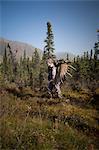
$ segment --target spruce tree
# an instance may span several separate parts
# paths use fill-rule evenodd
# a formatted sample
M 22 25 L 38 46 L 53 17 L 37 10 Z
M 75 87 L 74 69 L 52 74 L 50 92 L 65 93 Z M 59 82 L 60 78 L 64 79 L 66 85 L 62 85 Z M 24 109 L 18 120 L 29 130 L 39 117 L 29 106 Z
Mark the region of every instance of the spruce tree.
M 91 48 L 90 55 L 90 60 L 92 60 L 93 52 L 93 50 Z
M 86 52 L 84 52 L 84 61 L 86 58 Z
M 54 36 L 52 30 L 52 26 L 50 22 L 47 22 L 47 37 L 45 41 L 44 41 L 46 44 L 44 48 L 44 55 L 43 55 L 45 60 L 46 59 L 49 57 L 55 58 L 54 51 L 55 50 L 54 47 L 54 40 L 53 42 Z
M 68 62 L 69 58 L 69 54 L 67 52 L 67 58 L 66 58 Z
M 24 50 L 23 59 L 23 65 L 25 71 L 26 69 L 26 50 Z
M 5 46 L 5 49 L 3 59 L 3 70 L 4 78 L 8 77 L 7 76 L 8 66 L 8 64 L 7 51 L 6 47 Z
M 88 56 L 86 56 L 88 61 L 89 57 L 88 50 L 86 55 Z
M 40 56 L 38 52 L 37 48 L 35 48 L 34 55 L 34 68 L 37 68 L 39 66 L 40 62 Z
M 76 59 L 75 56 L 73 61 L 75 64 L 76 60 Z
M 14 77 L 13 66 L 12 62 L 11 57 L 9 57 L 8 62 L 9 66 L 8 64 L 8 77 L 10 82 L 14 81 Z
M 23 60 L 21 55 L 19 65 L 19 74 L 20 78 L 22 78 L 23 72 Z
M 40 67 L 40 56 L 37 48 L 35 48 L 35 50 L 32 56 L 31 61 L 29 61 L 31 60 L 27 61 L 28 71 L 29 79 L 29 83 L 32 89 L 36 89 L 34 88 L 38 87 L 39 83 L 39 79 Z
M 99 51 L 99 42 L 96 42 L 94 48 L 94 57 L 96 61 L 98 59 Z
M 7 49 L 8 47 L 9 60 L 10 66 L 10 70 L 12 73 L 13 79 L 14 82 L 17 78 L 17 74 L 18 72 L 17 71 L 18 63 L 16 59 L 17 49 L 16 51 L 12 51 L 10 44 L 8 42 Z M 11 70 L 12 68 L 12 71 Z
M 99 42 L 96 42 L 94 48 L 94 67 L 95 79 L 99 80 Z

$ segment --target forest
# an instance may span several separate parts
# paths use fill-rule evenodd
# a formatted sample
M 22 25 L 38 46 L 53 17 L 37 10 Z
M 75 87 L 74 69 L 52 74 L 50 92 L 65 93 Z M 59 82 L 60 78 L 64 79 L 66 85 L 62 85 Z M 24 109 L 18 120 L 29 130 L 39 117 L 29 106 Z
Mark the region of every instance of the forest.
M 54 40 L 51 23 L 47 21 L 47 36 L 45 40 L 45 45 L 42 58 L 36 48 L 31 58 L 27 57 L 25 49 L 23 55 L 18 62 L 16 58 L 16 53 L 14 54 L 11 48 L 10 43 L 7 43 L 5 49 L 4 53 L 3 58 L 0 64 L 0 101 L 1 105 L 0 112 L 0 138 L 1 136 L 0 145 L 1 150 L 24 150 L 22 149 L 31 150 L 99 150 L 99 141 L 98 143 L 99 135 L 99 42 L 97 40 L 90 51 L 85 51 L 83 55 L 79 56 L 80 55 L 75 56 L 71 62 L 69 59 L 69 54 L 67 54 L 66 60 L 70 61 L 71 65 L 77 69 L 74 71 L 70 70 L 72 77 L 67 75 L 64 81 L 61 85 L 62 93 L 62 99 L 57 98 L 50 98 L 48 94 L 47 88 L 48 84 L 48 70 L 46 61 L 50 55 L 54 59 L 58 59 L 55 55 Z

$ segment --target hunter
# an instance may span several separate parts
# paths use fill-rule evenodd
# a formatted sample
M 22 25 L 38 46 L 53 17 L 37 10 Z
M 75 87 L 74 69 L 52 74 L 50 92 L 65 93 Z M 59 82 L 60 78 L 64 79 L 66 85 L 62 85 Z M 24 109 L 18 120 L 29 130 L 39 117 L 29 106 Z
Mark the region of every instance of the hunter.
M 70 69 L 76 70 L 76 68 L 74 68 L 71 64 L 70 66 L 71 62 L 70 61 L 66 61 L 63 59 L 58 60 L 56 61 L 51 58 L 48 58 L 47 62 L 48 68 L 48 90 L 51 97 L 52 97 L 53 93 L 53 89 L 55 89 L 57 93 L 58 98 L 62 98 L 61 90 L 60 88 L 61 82 L 62 84 L 64 80 L 67 76 L 68 74 L 71 78 L 72 76 L 69 71 L 70 71 Z
M 57 72 L 57 68 L 58 64 L 56 64 L 56 62 L 51 58 L 50 57 L 47 61 L 48 69 L 48 89 L 50 93 L 50 95 L 52 95 L 52 91 L 54 87 L 55 88 L 58 96 L 58 98 L 62 98 L 60 86 L 61 82 L 60 80 L 56 80 L 57 75 L 56 77 Z

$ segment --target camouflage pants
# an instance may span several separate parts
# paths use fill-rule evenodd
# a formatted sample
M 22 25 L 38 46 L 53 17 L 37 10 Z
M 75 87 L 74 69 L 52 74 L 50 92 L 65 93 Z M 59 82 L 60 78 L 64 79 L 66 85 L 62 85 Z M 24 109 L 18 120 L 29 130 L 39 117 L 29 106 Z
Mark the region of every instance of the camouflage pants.
M 56 91 L 57 93 L 59 98 L 61 98 L 62 97 L 61 92 L 60 86 L 61 82 L 59 82 L 55 84 Z
M 60 81 L 57 83 L 53 83 L 53 81 L 51 81 L 50 83 L 49 81 L 48 88 L 49 91 L 52 95 L 53 91 L 52 93 L 53 89 L 57 92 L 58 97 L 61 98 L 62 97 L 61 92 L 60 86 L 61 82 Z

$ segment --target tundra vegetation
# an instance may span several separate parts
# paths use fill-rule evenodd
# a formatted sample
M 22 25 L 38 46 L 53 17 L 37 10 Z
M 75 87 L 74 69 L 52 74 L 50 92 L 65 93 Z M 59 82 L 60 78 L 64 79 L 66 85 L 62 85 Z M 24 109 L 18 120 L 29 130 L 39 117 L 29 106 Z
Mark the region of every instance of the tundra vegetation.
M 83 56 L 79 56 L 75 57 L 71 63 L 76 69 L 76 71 L 71 71 L 72 78 L 67 76 L 62 86 L 63 99 L 54 98 L 50 99 L 46 89 L 47 83 L 47 73 L 46 58 L 51 54 L 55 59 L 53 44 L 53 36 L 51 24 L 47 22 L 47 37 L 45 41 L 46 44 L 44 53 L 42 58 L 40 57 L 37 49 L 36 48 L 31 60 L 26 54 L 26 52 L 24 49 L 24 55 L 21 57 L 19 62 L 15 59 L 15 55 L 13 54 L 9 43 L 6 45 L 3 60 L 0 64 L 0 101 L 1 105 L 0 112 L 0 150 L 13 150 L 11 149 L 19 150 L 77 150 L 98 150 L 99 148 L 99 98 L 99 61 L 98 57 L 99 47 L 99 42 L 96 42 L 94 48 L 89 52 L 84 52 Z M 69 61 L 69 54 L 67 58 Z

